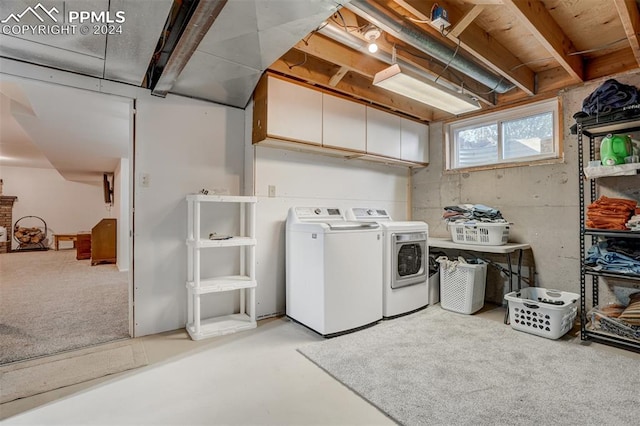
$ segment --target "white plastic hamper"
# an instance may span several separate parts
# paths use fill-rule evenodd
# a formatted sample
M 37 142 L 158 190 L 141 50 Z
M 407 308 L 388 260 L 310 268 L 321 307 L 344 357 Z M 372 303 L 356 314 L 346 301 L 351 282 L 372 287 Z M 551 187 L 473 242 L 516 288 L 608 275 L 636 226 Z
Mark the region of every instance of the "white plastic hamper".
M 552 339 L 557 339 L 567 333 L 572 327 L 577 314 L 577 302 L 581 299 L 578 294 L 536 287 L 527 287 L 515 292 L 508 293 L 505 298 L 508 302 L 510 323 L 513 329 Z
M 479 264 L 472 264 L 458 263 L 453 267 L 448 267 L 446 261 L 440 263 L 440 303 L 442 308 L 451 311 L 466 314 L 471 314 L 476 312 L 484 306 L 485 288 L 486 281 L 487 265 L 483 263 Z

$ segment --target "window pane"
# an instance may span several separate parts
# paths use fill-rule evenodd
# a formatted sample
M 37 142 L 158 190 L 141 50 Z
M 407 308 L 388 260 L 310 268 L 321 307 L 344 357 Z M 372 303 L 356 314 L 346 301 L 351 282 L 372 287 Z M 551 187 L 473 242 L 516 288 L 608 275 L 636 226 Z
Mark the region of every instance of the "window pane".
M 510 121 L 503 122 L 503 159 L 510 159 L 527 157 L 553 153 L 554 151 L 553 126 L 553 113 L 550 112 Z
M 498 150 L 497 146 L 498 134 L 498 129 L 497 124 L 492 124 L 462 129 L 455 132 L 455 138 L 457 149 L 457 163 L 458 167 L 465 167 L 477 165 L 492 164 L 498 160 Z

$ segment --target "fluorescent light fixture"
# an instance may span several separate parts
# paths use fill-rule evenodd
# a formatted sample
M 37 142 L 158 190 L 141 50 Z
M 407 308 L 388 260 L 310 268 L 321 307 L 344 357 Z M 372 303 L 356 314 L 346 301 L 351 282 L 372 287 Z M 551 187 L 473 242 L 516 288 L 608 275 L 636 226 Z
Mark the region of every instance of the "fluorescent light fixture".
M 459 114 L 477 110 L 481 108 L 477 100 L 444 87 L 432 81 L 424 79 L 419 79 L 402 72 L 398 64 L 394 64 L 389 67 L 379 72 L 374 76 L 373 85 L 413 99 L 441 110 L 454 114 Z

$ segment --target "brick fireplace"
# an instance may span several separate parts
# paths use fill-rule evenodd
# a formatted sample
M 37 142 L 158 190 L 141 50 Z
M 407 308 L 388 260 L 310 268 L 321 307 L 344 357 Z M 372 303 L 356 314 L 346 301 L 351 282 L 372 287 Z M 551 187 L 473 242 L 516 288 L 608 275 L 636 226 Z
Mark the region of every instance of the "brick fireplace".
M 13 233 L 12 222 L 13 224 L 13 219 L 12 215 L 13 205 L 17 198 L 16 196 L 10 196 L 0 195 L 0 226 L 6 228 L 7 234 L 7 242 L 0 242 L 0 253 L 6 253 L 11 252 L 12 239 Z

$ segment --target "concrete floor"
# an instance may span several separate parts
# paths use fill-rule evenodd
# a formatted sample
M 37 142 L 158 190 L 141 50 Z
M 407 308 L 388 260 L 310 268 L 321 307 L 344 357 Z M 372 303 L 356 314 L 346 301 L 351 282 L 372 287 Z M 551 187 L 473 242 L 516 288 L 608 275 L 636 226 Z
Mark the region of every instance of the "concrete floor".
M 374 407 L 327 374 L 295 350 L 302 345 L 322 340 L 318 335 L 284 318 L 261 320 L 257 329 L 194 343 L 183 330 L 139 338 L 143 342 L 149 361 L 149 366 L 0 405 L 3 424 L 58 425 L 121 425 L 128 424 L 147 425 L 248 424 L 295 425 L 318 424 L 385 425 L 396 424 Z
M 395 423 L 384 414 L 324 372 L 295 350 L 305 344 L 322 340 L 318 335 L 284 318 L 262 320 L 256 329 L 240 333 L 197 342 L 191 341 L 184 329 L 137 339 L 143 343 L 149 360 L 149 366 L 0 405 L 2 425 L 123 425 L 127 424 L 146 425 L 154 424 L 175 425 L 219 424 L 232 425 L 389 425 Z M 504 316 L 504 308 L 487 305 L 477 314 L 501 322 Z M 608 351 L 640 360 L 640 354 L 592 343 L 593 350 Z M 579 342 L 574 330 L 563 338 Z

